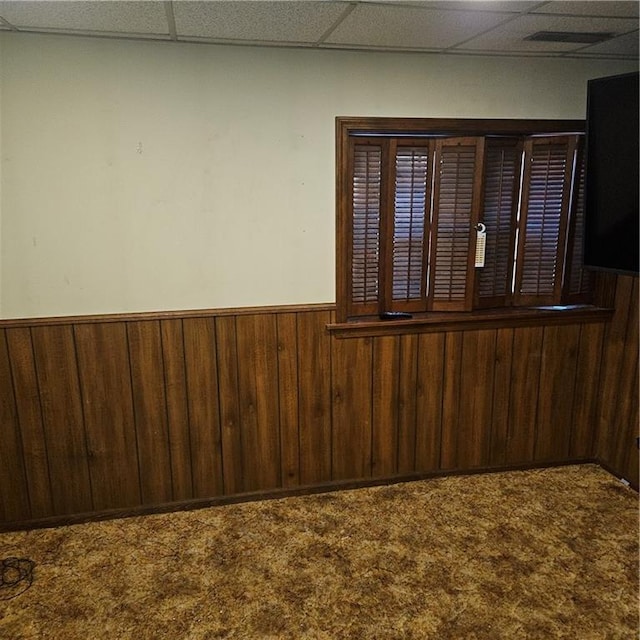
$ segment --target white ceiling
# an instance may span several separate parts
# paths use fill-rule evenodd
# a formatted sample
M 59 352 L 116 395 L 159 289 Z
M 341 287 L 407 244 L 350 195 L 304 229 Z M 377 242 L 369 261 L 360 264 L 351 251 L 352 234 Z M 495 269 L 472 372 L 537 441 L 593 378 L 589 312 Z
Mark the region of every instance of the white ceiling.
M 439 52 L 452 54 L 557 56 L 638 60 L 638 1 L 534 1 L 517 0 L 467 1 L 346 1 L 324 0 L 280 1 L 100 0 L 69 1 L 65 0 L 0 0 L 0 31 L 51 33 L 100 37 L 267 46 Z M 610 38 L 599 44 L 531 41 L 525 38 L 541 31 L 554 32 L 608 33 Z

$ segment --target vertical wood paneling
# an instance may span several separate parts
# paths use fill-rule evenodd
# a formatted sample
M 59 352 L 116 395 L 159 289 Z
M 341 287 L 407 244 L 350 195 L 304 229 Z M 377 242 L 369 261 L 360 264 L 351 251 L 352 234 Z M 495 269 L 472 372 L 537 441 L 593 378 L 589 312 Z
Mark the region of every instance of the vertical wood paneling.
M 471 468 L 490 465 L 493 394 L 496 342 L 496 330 L 486 331 L 472 331 L 463 333 L 462 367 L 457 430 L 457 465 L 462 468 Z
M 460 394 L 462 367 L 463 332 L 447 332 L 445 340 L 443 403 L 442 408 L 442 426 L 440 464 L 442 469 L 453 469 L 458 467 L 458 454 L 457 447 L 460 418 Z
M 634 396 L 638 395 L 637 377 L 638 367 L 638 291 L 637 280 L 633 281 L 629 303 L 629 314 L 625 337 L 625 349 L 619 369 L 618 401 L 615 410 L 613 424 L 617 435 L 613 441 L 613 449 L 610 460 L 615 469 L 627 469 L 630 453 L 639 454 L 635 445 L 635 438 L 638 434 L 638 419 L 637 412 L 633 410 L 635 401 Z
M 245 491 L 243 468 L 242 437 L 240 425 L 240 417 L 238 387 L 238 372 L 236 338 L 236 322 L 234 316 L 219 317 L 215 320 L 221 432 L 222 444 L 224 487 L 225 494 L 231 495 Z
M 639 459 L 639 453 L 636 439 L 640 436 L 639 429 L 640 417 L 639 415 L 640 411 L 639 406 L 640 396 L 637 392 L 632 394 L 631 399 L 630 416 L 628 434 L 630 442 L 625 439 L 621 445 L 622 455 L 624 456 L 620 463 L 621 475 L 633 483 L 636 488 L 640 486 Z M 639 372 L 636 368 L 634 384 L 634 389 L 637 391 L 639 387 Z
M 331 390 L 331 347 L 332 341 L 324 328 L 330 320 L 330 312 L 319 311 L 298 313 L 299 442 L 300 446 L 300 479 L 302 486 L 331 480 L 332 474 L 331 467 L 332 407 Z
M 297 314 L 293 313 L 277 315 L 278 351 L 278 377 L 280 420 L 281 484 L 285 487 L 291 487 L 300 485 L 299 454 L 298 382 L 297 347 Z
M 167 409 L 167 425 L 169 437 L 173 500 L 185 500 L 193 497 L 189 419 L 182 320 L 178 319 L 161 321 L 161 334 Z
M 68 325 L 40 326 L 32 328 L 32 335 L 38 383 L 40 391 L 54 510 L 56 514 L 82 513 L 93 509 L 87 448 L 72 326 Z
M 12 380 L 4 377 L 2 384 L 4 394 L 14 393 L 21 439 L 23 457 L 31 509 L 31 517 L 37 518 L 55 514 L 52 496 L 47 449 L 42 416 L 40 391 L 38 385 L 30 329 L 26 328 L 6 329 L 7 354 L 10 361 Z M 6 467 L 8 477 L 4 480 L 10 487 L 17 479 L 12 477 L 14 471 L 10 465 Z M 22 494 L 18 492 L 19 498 L 22 502 Z M 13 381 L 13 390 L 10 388 Z
M 280 486 L 281 480 L 279 417 L 277 336 L 275 316 L 265 314 L 240 316 L 236 317 L 238 366 L 238 386 L 243 448 L 245 489 L 249 491 L 272 489 Z
M 209 497 L 223 494 L 223 478 L 218 400 L 218 381 L 216 363 L 216 350 L 214 320 L 209 318 L 192 318 L 183 320 L 184 346 L 187 380 L 191 446 L 192 474 L 194 497 Z
M 572 427 L 577 353 L 579 340 L 579 326 L 549 326 L 544 328 L 541 367 L 540 373 L 534 459 L 544 461 L 568 459 L 569 454 L 571 431 Z
M 510 406 L 506 454 L 506 464 L 513 464 L 529 462 L 533 460 L 535 441 L 535 425 L 536 427 L 543 330 L 542 326 L 515 329 L 513 344 L 509 406 Z
M 160 331 L 160 325 L 158 321 L 132 322 L 127 325 L 134 407 L 140 471 L 140 483 L 143 503 L 157 503 L 168 502 L 173 499 L 172 490 L 171 464 L 167 420 L 164 369 Z
M 4 520 L 20 520 L 38 516 L 32 516 L 24 462 L 25 458 L 22 444 L 10 367 L 9 357 L 4 330 L 0 332 L 0 487 L 0 517 Z
M 371 446 L 372 348 L 371 338 L 357 338 L 333 341 L 332 361 L 333 403 L 332 471 L 334 480 L 362 478 L 371 477 Z
M 574 458 L 588 458 L 594 456 L 594 431 L 596 411 L 599 403 L 598 390 L 604 328 L 603 324 L 581 325 L 576 366 L 576 373 L 573 408 L 571 439 L 569 457 Z
M 426 472 L 434 471 L 440 468 L 441 435 L 442 425 L 442 408 L 444 389 L 444 368 L 445 334 L 434 334 L 419 335 L 418 350 L 416 395 L 416 435 L 415 465 L 416 471 Z
M 419 338 L 417 334 L 399 336 L 400 345 L 399 366 L 398 401 L 398 455 L 397 470 L 399 474 L 414 472 L 416 465 L 416 417 L 418 360 Z
M 509 422 L 511 373 L 513 354 L 514 329 L 509 328 L 497 329 L 494 359 L 494 368 L 492 414 L 491 441 L 490 464 L 493 466 L 506 464 L 506 456 Z
M 611 323 L 528 327 L 340 339 L 325 330 L 334 315 L 332 311 L 308 309 L 166 318 L 10 327 L 0 332 L 0 521 L 17 520 L 241 493 L 251 491 L 411 473 L 598 457 L 617 472 L 637 483 L 638 373 L 638 279 L 621 275 L 607 280 L 616 309 Z M 604 299 L 609 292 L 600 279 L 599 295 Z
M 373 377 L 372 400 L 373 404 L 372 419 L 372 451 L 371 472 L 374 477 L 383 477 L 397 474 L 398 446 L 398 431 L 399 353 L 399 337 L 382 337 L 373 339 Z
M 135 431 L 126 329 L 124 323 L 79 325 L 74 328 L 80 384 L 89 457 L 89 468 L 94 508 L 98 510 L 139 505 L 144 501 L 141 495 L 138 462 L 138 450 Z
M 614 456 L 617 436 L 620 426 L 615 424 L 619 393 L 621 364 L 624 359 L 626 350 L 633 345 L 626 345 L 626 334 L 630 315 L 632 315 L 631 303 L 633 287 L 637 285 L 637 280 L 630 277 L 618 276 L 615 288 L 615 311 L 611 322 L 606 326 L 602 359 L 600 400 L 596 417 L 597 439 L 596 451 L 601 458 L 611 464 Z

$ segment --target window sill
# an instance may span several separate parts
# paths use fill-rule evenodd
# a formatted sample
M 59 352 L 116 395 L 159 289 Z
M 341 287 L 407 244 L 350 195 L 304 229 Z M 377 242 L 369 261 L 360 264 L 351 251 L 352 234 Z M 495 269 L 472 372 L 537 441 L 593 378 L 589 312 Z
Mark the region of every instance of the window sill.
M 457 331 L 551 325 L 574 324 L 605 322 L 611 319 L 614 310 L 590 305 L 538 307 L 483 310 L 468 312 L 433 312 L 422 314 L 415 314 L 413 318 L 400 320 L 381 320 L 376 317 L 368 317 L 341 323 L 332 323 L 327 325 L 327 330 L 338 338 L 363 337 L 406 334 Z

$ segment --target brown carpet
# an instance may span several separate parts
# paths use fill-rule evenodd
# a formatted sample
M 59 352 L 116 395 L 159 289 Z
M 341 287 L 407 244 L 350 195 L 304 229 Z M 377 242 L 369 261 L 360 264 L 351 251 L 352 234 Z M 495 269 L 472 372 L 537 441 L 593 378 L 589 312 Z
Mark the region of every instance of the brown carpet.
M 570 638 L 583 640 L 636 638 L 638 623 L 638 559 L 637 494 L 593 464 L 552 469 L 448 478 L 302 497 L 0 535 L 0 560 L 9 556 L 28 557 L 36 563 L 32 586 L 11 600 L 0 600 L 0 639 L 50 638 L 55 640 L 188 638 L 359 639 L 513 640 Z

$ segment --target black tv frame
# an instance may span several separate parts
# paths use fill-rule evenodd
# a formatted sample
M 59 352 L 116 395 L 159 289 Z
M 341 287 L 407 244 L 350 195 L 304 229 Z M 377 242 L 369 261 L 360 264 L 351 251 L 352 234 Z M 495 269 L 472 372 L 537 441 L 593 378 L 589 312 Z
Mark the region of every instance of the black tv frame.
M 585 204 L 584 253 L 584 265 L 586 269 L 638 275 L 640 268 L 639 244 L 640 240 L 638 205 L 638 169 L 640 162 L 638 139 L 639 123 L 638 90 L 639 76 L 638 72 L 624 74 L 588 80 L 587 95 Z

